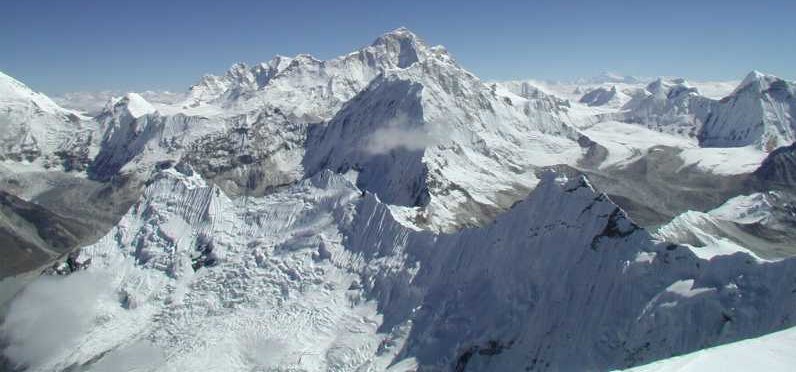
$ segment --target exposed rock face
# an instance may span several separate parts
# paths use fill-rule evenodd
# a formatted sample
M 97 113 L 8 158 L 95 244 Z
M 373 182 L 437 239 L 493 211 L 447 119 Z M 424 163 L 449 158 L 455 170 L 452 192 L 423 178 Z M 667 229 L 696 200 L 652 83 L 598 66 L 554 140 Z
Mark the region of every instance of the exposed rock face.
M 796 142 L 790 145 L 779 148 L 771 152 L 768 157 L 764 160 L 759 169 L 755 171 L 754 176 L 762 183 L 777 188 L 792 189 L 796 184 Z
M 48 209 L 21 199 L 4 191 L 0 191 L 0 246 L 4 258 L 0 263 L 0 277 L 10 276 L 30 271 L 76 247 L 79 243 L 85 243 L 84 239 L 93 234 L 90 226 L 54 213 Z
M 293 121 L 277 109 L 271 110 L 265 109 L 254 115 L 242 115 L 229 119 L 225 124 L 225 130 L 202 137 L 189 145 L 182 160 L 192 165 L 207 179 L 211 180 L 233 195 L 261 195 L 277 187 L 296 182 L 304 177 L 301 164 L 305 151 L 305 143 L 309 125 Z

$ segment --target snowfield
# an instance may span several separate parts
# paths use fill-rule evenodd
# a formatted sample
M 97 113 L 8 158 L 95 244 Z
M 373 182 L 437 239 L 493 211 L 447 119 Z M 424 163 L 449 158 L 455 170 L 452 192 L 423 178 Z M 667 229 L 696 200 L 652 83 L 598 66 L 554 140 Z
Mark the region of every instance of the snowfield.
M 667 243 L 655 243 L 603 195 L 596 194 L 584 179 L 558 180 L 549 172 L 530 197 L 486 227 L 439 235 L 404 228 L 372 193 L 363 193 L 343 177 L 327 171 L 269 197 L 232 200 L 184 166 L 159 172 L 140 200 L 102 240 L 82 250 L 78 261 L 91 263 L 88 269 L 63 278 L 46 277 L 32 284 L 12 305 L 3 328 L 10 341 L 6 354 L 36 370 L 63 369 L 75 364 L 99 370 L 109 366 L 169 370 L 205 368 L 231 370 L 272 369 L 338 370 L 383 369 L 399 362 L 430 368 L 516 369 L 541 365 L 556 369 L 601 369 L 620 368 L 695 350 L 705 345 L 751 337 L 787 326 L 796 304 L 789 283 L 796 281 L 793 259 L 767 264 L 742 253 L 706 261 L 684 248 Z M 70 325 L 63 337 L 39 343 L 53 327 L 39 319 L 53 319 Z
M 185 93 L 76 93 L 53 100 L 0 73 L 0 189 L 53 212 L 60 219 L 102 218 L 105 227 L 88 242 L 31 272 L 3 274 L 3 313 L 0 367 L 39 371 L 72 370 L 213 371 L 440 371 L 699 370 L 765 368 L 784 370 L 793 361 L 791 345 L 796 318 L 796 202 L 791 144 L 796 136 L 796 84 L 754 71 L 741 82 L 689 82 L 681 78 L 632 78 L 613 74 L 570 82 L 515 81 L 485 82 L 459 65 L 443 46 L 433 46 L 401 27 L 348 54 L 323 61 L 304 54 L 251 65 L 237 64 L 221 75 L 205 75 Z M 0 242 L 17 242 L 22 230 L 37 242 L 51 233 L 72 234 L 68 226 L 48 226 L 40 214 L 0 205 L 0 222 L 26 229 L 0 229 Z M 643 218 L 656 221 L 650 233 L 636 222 Z
M 796 329 L 792 328 L 756 338 L 707 349 L 638 367 L 628 370 L 636 372 L 670 372 L 713 371 L 738 372 L 754 370 L 777 372 L 792 371 L 796 358 L 793 351 L 796 342 Z

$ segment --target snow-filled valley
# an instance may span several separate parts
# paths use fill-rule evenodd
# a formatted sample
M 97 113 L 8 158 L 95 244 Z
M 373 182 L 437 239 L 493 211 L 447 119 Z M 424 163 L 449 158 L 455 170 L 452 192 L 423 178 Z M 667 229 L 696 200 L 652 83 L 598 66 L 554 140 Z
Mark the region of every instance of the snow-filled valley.
M 771 344 L 789 336 L 796 323 L 796 107 L 796 83 L 755 71 L 738 82 L 692 82 L 672 77 L 649 79 L 608 75 L 568 82 L 528 81 L 487 82 L 461 67 L 446 47 L 430 45 L 406 28 L 399 28 L 346 55 L 324 61 L 304 54 L 253 65 L 237 64 L 221 76 L 205 75 L 185 93 L 74 93 L 51 99 L 0 72 L 0 247 L 9 259 L 0 263 L 0 370 L 142 370 L 297 371 L 516 370 L 539 371 L 602 370 L 690 370 L 695 362 L 716 369 L 728 354 L 767 352 L 790 361 L 788 350 Z

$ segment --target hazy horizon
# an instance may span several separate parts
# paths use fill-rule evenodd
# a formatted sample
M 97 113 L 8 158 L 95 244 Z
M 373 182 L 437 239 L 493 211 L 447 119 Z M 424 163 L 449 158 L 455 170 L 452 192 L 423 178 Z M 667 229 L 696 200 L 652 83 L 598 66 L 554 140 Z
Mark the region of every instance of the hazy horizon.
M 0 27 L 0 48 L 13 51 L 0 58 L 0 70 L 47 94 L 56 95 L 72 92 L 167 90 L 181 93 L 205 74 L 221 74 L 236 61 L 251 64 L 269 60 L 273 56 L 307 53 L 321 59 L 333 58 L 364 46 L 380 35 L 403 25 L 433 45 L 444 44 L 463 66 L 485 80 L 536 79 L 558 81 L 592 77 L 608 71 L 624 75 L 645 77 L 674 76 L 700 81 L 741 80 L 750 70 L 758 70 L 791 80 L 796 79 L 796 49 L 791 46 L 796 30 L 788 18 L 796 9 L 793 2 L 768 1 L 753 8 L 741 1 L 671 2 L 635 6 L 629 2 L 566 4 L 544 1 L 506 6 L 441 1 L 428 4 L 410 0 L 395 8 L 357 2 L 319 3 L 304 1 L 288 4 L 242 2 L 218 4 L 208 1 L 157 3 L 148 0 L 129 5 L 82 0 L 71 2 L 30 2 L 9 4 L 6 21 Z M 757 9 L 777 9 L 782 11 L 766 12 Z

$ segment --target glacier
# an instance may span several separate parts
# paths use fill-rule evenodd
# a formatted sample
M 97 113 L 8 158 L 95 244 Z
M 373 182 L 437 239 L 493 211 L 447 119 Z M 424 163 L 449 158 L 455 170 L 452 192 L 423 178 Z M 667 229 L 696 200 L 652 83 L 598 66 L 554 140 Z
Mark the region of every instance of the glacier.
M 755 71 L 740 82 L 698 82 L 669 76 L 651 79 L 609 74 L 575 82 L 484 81 L 462 67 L 444 46 L 432 46 L 406 28 L 399 28 L 348 54 L 323 61 L 305 54 L 249 65 L 240 62 L 221 75 L 205 75 L 185 93 L 68 94 L 55 101 L 0 73 L 0 240 L 24 243 L 36 260 L 0 273 L 2 370 L 326 370 L 343 371 L 422 370 L 609 370 L 631 368 L 676 368 L 699 350 L 735 350 L 789 332 L 796 306 L 794 161 L 794 83 Z

